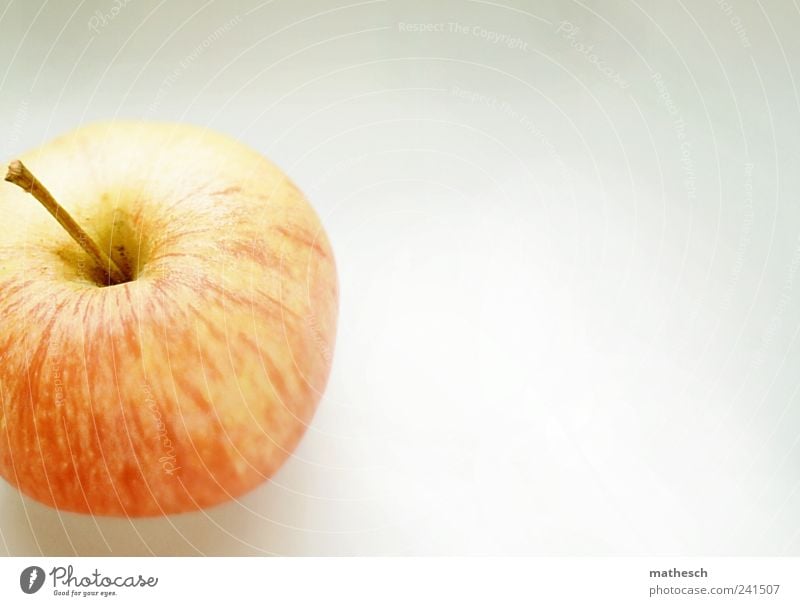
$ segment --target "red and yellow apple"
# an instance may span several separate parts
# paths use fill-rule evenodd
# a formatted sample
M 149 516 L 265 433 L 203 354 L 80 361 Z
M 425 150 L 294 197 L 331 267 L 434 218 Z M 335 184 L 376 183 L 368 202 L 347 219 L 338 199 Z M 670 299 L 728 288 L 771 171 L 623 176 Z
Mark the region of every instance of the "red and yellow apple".
M 79 128 L 19 158 L 84 231 L 78 238 L 63 227 L 17 182 L 0 184 L 0 462 L 0 475 L 31 498 L 62 510 L 100 515 L 145 516 L 184 512 L 233 500 L 268 479 L 293 451 L 311 419 L 327 381 L 336 326 L 338 298 L 336 272 L 331 248 L 315 211 L 283 173 L 261 155 L 234 140 L 199 127 L 158 123 L 114 122 Z M 85 252 L 87 237 L 110 261 L 107 268 Z

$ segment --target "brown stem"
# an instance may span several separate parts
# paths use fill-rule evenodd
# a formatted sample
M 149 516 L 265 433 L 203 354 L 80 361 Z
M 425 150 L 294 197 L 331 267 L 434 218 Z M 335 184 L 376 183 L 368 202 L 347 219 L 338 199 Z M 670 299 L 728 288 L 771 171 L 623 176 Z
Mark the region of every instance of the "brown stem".
M 55 199 L 36 177 L 18 160 L 14 160 L 9 165 L 5 180 L 18 186 L 28 192 L 42 204 L 69 234 L 95 262 L 98 267 L 104 272 L 109 284 L 119 284 L 130 280 L 109 255 L 102 250 Z

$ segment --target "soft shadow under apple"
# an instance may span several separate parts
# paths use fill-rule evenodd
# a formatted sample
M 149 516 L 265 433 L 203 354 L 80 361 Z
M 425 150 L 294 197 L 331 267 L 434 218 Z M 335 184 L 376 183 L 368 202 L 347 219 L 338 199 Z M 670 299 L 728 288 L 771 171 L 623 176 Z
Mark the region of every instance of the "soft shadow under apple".
M 278 483 L 267 483 L 236 501 L 202 511 L 163 517 L 129 519 L 113 517 L 97 517 L 58 511 L 25 497 L 3 482 L 0 488 L 0 515 L 2 532 L 0 547 L 11 556 L 192 556 L 206 555 L 227 556 L 288 554 L 297 552 L 297 534 L 275 520 L 286 519 L 282 510 L 290 505 L 276 493 L 283 492 Z M 293 513 L 296 520 L 296 508 Z

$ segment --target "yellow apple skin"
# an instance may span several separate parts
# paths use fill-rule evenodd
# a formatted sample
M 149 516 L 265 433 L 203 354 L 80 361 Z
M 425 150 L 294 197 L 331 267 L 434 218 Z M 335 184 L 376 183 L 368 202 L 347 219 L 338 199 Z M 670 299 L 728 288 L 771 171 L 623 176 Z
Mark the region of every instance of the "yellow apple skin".
M 129 282 L 106 287 L 89 257 L 36 200 L 15 185 L 0 183 L 0 424 L 0 474 L 28 496 L 58 509 L 97 515 L 137 517 L 185 512 L 235 499 L 271 477 L 292 452 L 310 422 L 329 376 L 336 327 L 338 295 L 334 256 L 318 217 L 300 192 L 277 167 L 239 142 L 199 127 L 161 123 L 111 122 L 82 127 L 19 157 L 91 237 L 134 276 Z

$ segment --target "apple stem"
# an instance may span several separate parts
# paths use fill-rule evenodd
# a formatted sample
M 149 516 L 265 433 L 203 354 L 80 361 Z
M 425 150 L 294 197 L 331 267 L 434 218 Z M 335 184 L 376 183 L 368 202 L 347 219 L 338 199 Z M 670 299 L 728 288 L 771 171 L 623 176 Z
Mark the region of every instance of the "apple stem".
M 9 165 L 5 180 L 18 186 L 36 198 L 95 262 L 98 267 L 104 272 L 109 285 L 131 281 L 110 256 L 103 251 L 57 201 L 38 179 L 18 160 L 14 160 Z

